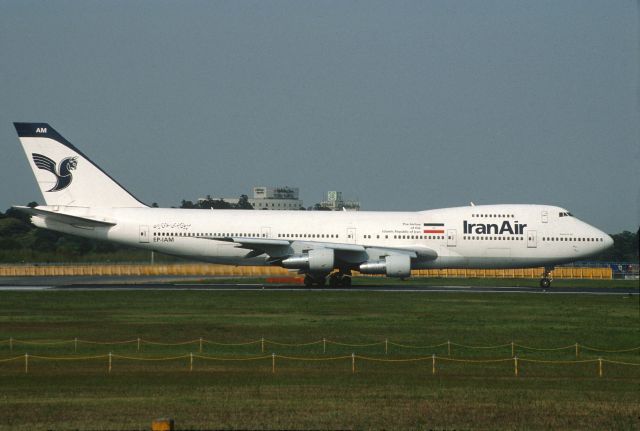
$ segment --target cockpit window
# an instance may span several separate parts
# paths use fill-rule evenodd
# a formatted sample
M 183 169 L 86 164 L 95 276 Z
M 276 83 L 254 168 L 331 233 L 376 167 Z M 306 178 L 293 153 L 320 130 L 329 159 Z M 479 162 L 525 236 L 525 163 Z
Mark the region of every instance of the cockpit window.
M 573 217 L 573 214 L 569 212 L 560 212 L 559 215 L 559 217 Z

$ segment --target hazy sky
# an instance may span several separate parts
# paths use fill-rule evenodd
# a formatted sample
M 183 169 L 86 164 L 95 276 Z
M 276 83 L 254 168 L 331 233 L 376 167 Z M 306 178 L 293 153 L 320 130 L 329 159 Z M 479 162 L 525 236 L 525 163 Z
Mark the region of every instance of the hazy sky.
M 543 203 L 564 206 L 586 221 L 612 233 L 637 229 L 640 218 L 639 66 L 638 5 L 632 1 L 319 1 L 0 1 L 0 139 L 2 144 L 0 208 L 42 199 L 14 131 L 12 121 L 48 122 L 143 201 L 168 206 L 206 195 L 233 196 L 251 192 L 253 185 L 287 185 L 299 187 L 306 206 L 320 201 L 327 190 L 342 190 L 345 197 L 358 198 L 367 210 L 413 210 L 488 203 Z

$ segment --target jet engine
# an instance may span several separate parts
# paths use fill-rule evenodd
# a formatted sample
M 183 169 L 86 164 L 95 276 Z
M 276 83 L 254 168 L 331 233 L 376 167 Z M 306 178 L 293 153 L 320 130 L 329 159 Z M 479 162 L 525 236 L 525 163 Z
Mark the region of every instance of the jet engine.
M 388 255 L 383 261 L 365 262 L 359 266 L 359 272 L 366 274 L 385 274 L 385 276 L 403 278 L 410 277 L 411 273 L 411 260 L 409 255 Z
M 292 256 L 282 261 L 282 266 L 291 269 L 300 269 L 307 270 L 312 273 L 330 273 L 334 268 L 334 264 L 335 258 L 333 249 L 322 248 L 320 249 L 310 249 L 307 253 L 302 255 Z

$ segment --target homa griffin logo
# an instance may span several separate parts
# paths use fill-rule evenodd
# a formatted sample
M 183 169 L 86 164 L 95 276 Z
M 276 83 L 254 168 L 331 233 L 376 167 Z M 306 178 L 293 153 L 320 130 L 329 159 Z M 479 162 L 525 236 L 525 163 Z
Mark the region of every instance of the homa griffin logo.
M 39 169 L 45 170 L 50 172 L 56 177 L 57 181 L 54 187 L 46 192 L 54 192 L 62 190 L 66 188 L 71 184 L 73 177 L 71 171 L 75 170 L 77 166 L 77 157 L 68 157 L 63 159 L 60 163 L 59 169 L 56 171 L 56 163 L 51 159 L 46 156 L 36 153 L 32 153 L 32 157 L 35 164 Z
M 463 222 L 463 230 L 464 234 L 496 234 L 500 235 L 505 234 L 518 235 L 522 235 L 527 224 L 521 224 L 517 221 L 514 221 L 513 225 L 508 221 L 506 220 L 499 224 L 468 223 L 465 219 Z

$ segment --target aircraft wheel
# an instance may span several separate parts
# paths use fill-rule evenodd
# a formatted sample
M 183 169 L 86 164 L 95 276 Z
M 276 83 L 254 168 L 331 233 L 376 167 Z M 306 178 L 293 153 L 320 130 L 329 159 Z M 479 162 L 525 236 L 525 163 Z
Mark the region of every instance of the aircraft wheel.
M 333 287 L 331 288 L 338 287 L 340 284 L 341 286 L 341 280 L 337 274 L 333 274 L 329 276 L 329 287 Z
M 352 281 L 350 276 L 343 276 L 341 281 L 341 285 L 344 287 L 350 287 L 351 285 L 351 281 Z
M 544 289 L 550 288 L 551 284 L 551 282 L 549 278 L 542 278 L 540 281 L 540 287 Z
M 321 287 L 325 286 L 326 282 L 326 277 L 323 275 L 315 275 L 307 274 L 304 279 L 304 283 L 306 287 L 311 287 L 316 286 Z

